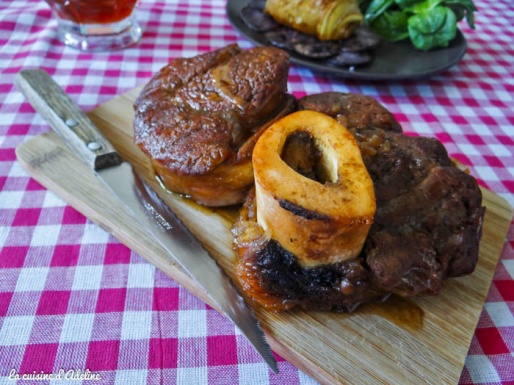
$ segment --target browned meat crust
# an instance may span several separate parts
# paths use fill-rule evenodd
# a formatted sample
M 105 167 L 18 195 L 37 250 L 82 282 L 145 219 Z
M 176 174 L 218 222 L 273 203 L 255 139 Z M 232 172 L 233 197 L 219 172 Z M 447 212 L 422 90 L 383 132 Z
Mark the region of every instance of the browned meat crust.
M 289 57 L 284 51 L 270 47 L 260 47 L 243 51 L 235 44 L 224 48 L 191 58 L 181 58 L 174 60 L 155 75 L 145 87 L 136 101 L 134 126 L 135 142 L 151 160 L 158 174 L 170 190 L 189 195 L 206 205 L 221 205 L 239 203 L 252 181 L 251 168 L 242 165 L 251 158 L 251 145 L 245 144 L 265 125 L 279 114 L 293 109 L 294 98 L 286 94 Z
M 341 124 L 349 129 L 358 130 L 366 128 L 380 128 L 393 131 L 402 132 L 401 126 L 390 112 L 374 99 L 368 96 L 356 94 L 333 92 L 326 92 L 324 93 L 316 94 L 303 97 L 299 105 L 299 109 L 314 110 L 333 117 Z
M 476 264 L 484 212 L 481 192 L 474 178 L 453 165 L 442 144 L 435 139 L 423 137 L 411 137 L 398 133 L 376 129 L 355 132 L 356 137 L 361 147 L 367 146 L 370 140 L 376 142 L 378 136 L 380 144 L 373 153 L 363 151 L 364 161 L 374 183 L 377 202 L 377 211 L 365 245 L 363 253 L 377 285 L 387 290 L 406 296 L 421 294 L 436 294 L 441 290 L 444 279 L 472 273 Z

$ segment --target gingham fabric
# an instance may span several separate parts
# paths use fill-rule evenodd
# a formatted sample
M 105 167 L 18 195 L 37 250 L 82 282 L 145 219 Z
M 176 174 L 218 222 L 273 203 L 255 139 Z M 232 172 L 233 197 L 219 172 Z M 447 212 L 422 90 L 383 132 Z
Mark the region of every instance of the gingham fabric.
M 231 323 L 28 176 L 16 160 L 15 146 L 50 129 L 13 85 L 14 75 L 23 68 L 45 68 L 83 109 L 87 111 L 144 83 L 171 58 L 196 55 L 236 42 L 244 49 L 253 45 L 230 26 L 225 13 L 225 1 L 140 0 L 138 19 L 144 29 L 143 42 L 127 50 L 105 53 L 84 53 L 65 47 L 56 40 L 56 24 L 44 0 L 0 0 L 0 384 L 24 383 L 57 384 L 64 380 L 16 381 L 16 375 L 39 373 L 67 376 L 75 383 L 94 384 L 315 384 L 312 379 L 278 356 L 280 372 L 277 376 L 268 368 Z M 298 97 L 324 91 L 354 92 L 374 96 L 395 115 L 408 133 L 437 137 L 444 143 L 450 154 L 466 165 L 479 182 L 514 205 L 514 2 L 510 0 L 474 0 L 478 8 L 475 32 L 460 23 L 468 44 L 467 54 L 459 64 L 431 79 L 390 82 L 351 81 L 292 65 L 289 78 L 289 90 Z M 460 378 L 460 384 L 514 384 L 514 231 L 511 227 Z

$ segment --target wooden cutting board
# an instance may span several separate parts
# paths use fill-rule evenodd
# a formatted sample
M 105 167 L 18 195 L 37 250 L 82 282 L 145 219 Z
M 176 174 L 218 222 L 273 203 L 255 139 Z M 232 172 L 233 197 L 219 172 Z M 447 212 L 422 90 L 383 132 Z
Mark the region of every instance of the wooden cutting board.
M 393 298 L 382 304 L 366 305 L 351 314 L 342 314 L 296 311 L 274 314 L 254 308 L 273 350 L 318 381 L 325 384 L 455 384 L 459 380 L 473 335 L 502 249 L 512 216 L 512 210 L 506 201 L 489 191 L 483 190 L 484 202 L 487 207 L 479 261 L 475 272 L 470 276 L 449 280 L 440 296 L 404 300 Z M 84 165 L 70 154 L 57 135 L 51 132 L 28 140 L 17 148 L 17 158 L 32 177 L 58 195 L 75 208 L 211 306 L 215 307 L 190 277 L 145 236 L 139 225 L 133 222 L 113 196 Z M 133 102 L 140 92 L 138 88 L 101 106 L 88 114 L 126 160 L 130 162 L 160 194 L 204 244 L 232 278 L 234 255 L 231 246 L 232 238 L 229 230 L 237 214 L 237 208 L 223 209 L 206 209 L 178 196 L 163 191 L 156 182 L 149 164 L 132 141 Z

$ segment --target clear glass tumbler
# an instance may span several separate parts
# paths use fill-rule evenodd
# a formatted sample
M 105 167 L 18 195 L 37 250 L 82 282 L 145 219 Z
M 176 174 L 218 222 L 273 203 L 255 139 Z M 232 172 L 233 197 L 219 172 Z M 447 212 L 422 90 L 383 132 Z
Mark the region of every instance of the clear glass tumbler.
M 102 51 L 122 49 L 137 43 L 141 40 L 142 31 L 136 20 L 135 11 L 138 0 L 45 0 L 49 5 L 58 23 L 57 37 L 62 42 L 71 47 L 86 51 Z

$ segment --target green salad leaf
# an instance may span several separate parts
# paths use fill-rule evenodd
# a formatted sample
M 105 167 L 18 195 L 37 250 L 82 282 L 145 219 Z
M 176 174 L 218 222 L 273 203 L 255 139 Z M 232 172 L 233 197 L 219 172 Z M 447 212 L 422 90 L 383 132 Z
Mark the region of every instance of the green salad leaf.
M 364 15 L 364 19 L 366 22 L 370 22 L 377 18 L 378 17 L 383 14 L 383 12 L 394 4 L 394 0 L 372 0 L 368 6 L 365 14 Z
M 396 5 L 403 10 L 410 8 L 424 2 L 424 0 L 395 0 Z
M 381 36 L 388 41 L 395 42 L 403 40 L 409 37 L 408 22 L 409 19 L 407 15 L 400 11 L 386 11 L 380 17 L 376 19 L 371 23 L 371 27 Z
M 388 41 L 394 42 L 409 39 L 416 48 L 425 51 L 441 47 L 445 47 L 455 38 L 457 30 L 457 23 L 465 18 L 469 26 L 474 29 L 474 14 L 477 10 L 472 0 L 359 0 L 359 5 L 364 16 L 365 23 L 371 26 L 379 36 Z
M 423 13 L 419 13 L 412 16 L 408 19 L 408 31 L 412 42 L 416 48 L 426 51 L 436 47 L 445 47 L 455 38 L 457 29 L 456 24 L 456 16 L 450 8 L 438 6 Z
M 457 17 L 457 20 L 460 21 L 465 17 L 468 25 L 473 29 L 475 29 L 474 20 L 474 12 L 478 11 L 474 4 L 472 0 L 446 0 L 444 4 L 453 10 Z

